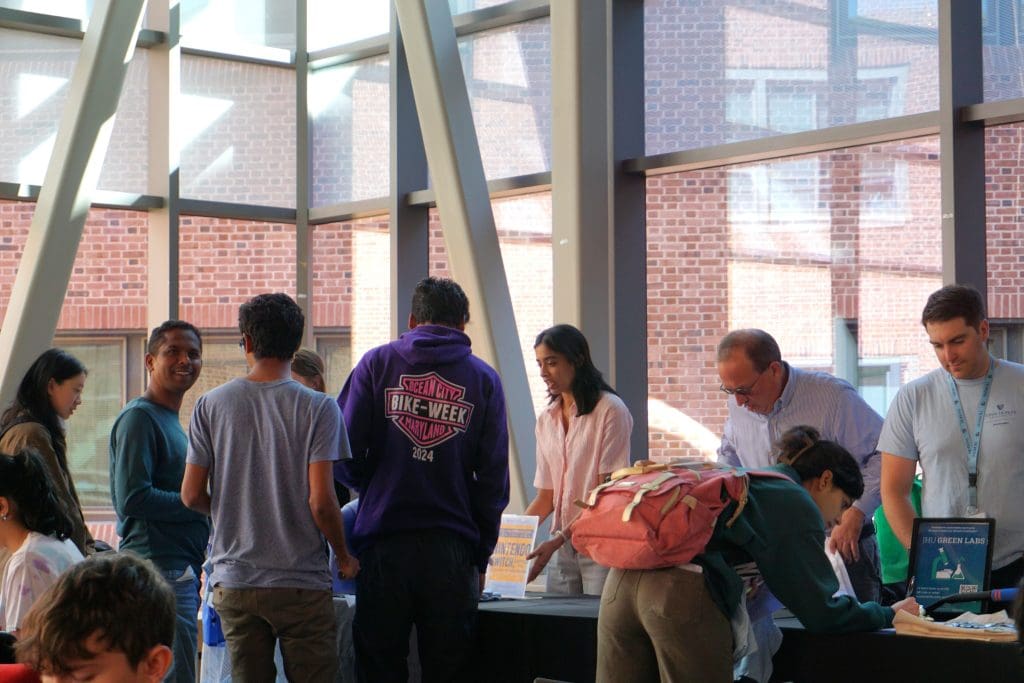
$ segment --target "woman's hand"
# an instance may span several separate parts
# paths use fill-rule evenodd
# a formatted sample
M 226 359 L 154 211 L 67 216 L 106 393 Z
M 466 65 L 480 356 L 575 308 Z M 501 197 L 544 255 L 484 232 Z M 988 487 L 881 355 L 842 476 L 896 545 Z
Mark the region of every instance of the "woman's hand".
M 565 543 L 565 538 L 561 533 L 539 545 L 527 556 L 527 560 L 534 560 L 530 568 L 527 583 L 532 582 L 541 572 L 547 565 L 555 551 Z

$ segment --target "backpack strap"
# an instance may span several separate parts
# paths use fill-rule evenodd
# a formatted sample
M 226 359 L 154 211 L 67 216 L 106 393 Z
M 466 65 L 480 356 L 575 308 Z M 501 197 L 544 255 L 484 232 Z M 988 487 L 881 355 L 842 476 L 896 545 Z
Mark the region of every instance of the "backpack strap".
M 642 501 L 645 495 L 658 489 L 662 484 L 676 476 L 674 472 L 669 471 L 665 471 L 655 479 L 640 486 L 631 502 L 625 508 L 622 514 L 622 521 L 627 523 L 630 519 L 633 511 Z

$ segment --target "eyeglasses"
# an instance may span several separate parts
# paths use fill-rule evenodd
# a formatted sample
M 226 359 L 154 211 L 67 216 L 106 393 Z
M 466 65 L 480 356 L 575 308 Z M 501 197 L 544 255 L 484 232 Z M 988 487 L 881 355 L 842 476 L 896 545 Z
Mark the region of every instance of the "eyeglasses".
M 245 349 L 245 340 L 244 336 L 238 340 L 238 347 L 243 350 Z
M 720 384 L 720 391 L 728 395 L 749 396 L 753 391 L 761 377 L 767 372 L 768 368 L 760 373 L 759 373 L 757 378 L 747 387 L 730 388 L 725 387 L 724 384 Z

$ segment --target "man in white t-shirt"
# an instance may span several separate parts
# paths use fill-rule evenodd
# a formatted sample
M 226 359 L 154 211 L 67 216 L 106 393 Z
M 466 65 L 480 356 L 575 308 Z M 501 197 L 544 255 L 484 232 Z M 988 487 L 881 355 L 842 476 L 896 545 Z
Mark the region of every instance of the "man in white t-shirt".
M 989 327 L 981 294 L 969 286 L 949 285 L 931 294 L 922 313 L 922 322 L 941 367 L 901 388 L 889 410 L 877 445 L 882 454 L 882 500 L 886 515 L 897 538 L 909 549 L 915 513 L 909 498 L 918 463 L 923 471 L 922 516 L 929 517 L 989 516 L 997 519 L 991 586 L 1014 587 L 1024 574 L 1024 510 L 1018 499 L 1024 487 L 1024 366 L 992 357 L 987 350 Z

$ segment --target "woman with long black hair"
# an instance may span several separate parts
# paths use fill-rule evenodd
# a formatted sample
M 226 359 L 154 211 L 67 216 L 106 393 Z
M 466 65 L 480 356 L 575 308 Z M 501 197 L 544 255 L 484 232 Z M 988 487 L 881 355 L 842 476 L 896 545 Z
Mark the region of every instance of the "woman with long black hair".
M 535 340 L 535 353 L 541 376 L 548 388 L 549 407 L 538 416 L 536 430 L 536 496 L 524 513 L 538 516 L 542 522 L 553 514 L 550 539 L 538 545 L 528 557 L 534 560 L 529 575 L 530 582 L 548 565 L 547 592 L 600 595 L 608 569 L 577 553 L 572 545 L 570 527 L 579 511 L 573 504 L 615 470 L 629 465 L 629 443 L 633 421 L 628 409 L 593 363 L 586 338 L 576 327 L 563 323 L 542 331 Z
M 0 417 L 0 453 L 16 453 L 27 447 L 37 451 L 44 462 L 57 498 L 72 524 L 70 539 L 85 556 L 93 552 L 95 543 L 86 526 L 67 459 L 67 444 L 64 423 L 81 403 L 87 375 L 86 367 L 76 358 L 62 349 L 53 348 L 44 352 L 35 360 L 21 380 L 15 399 Z

